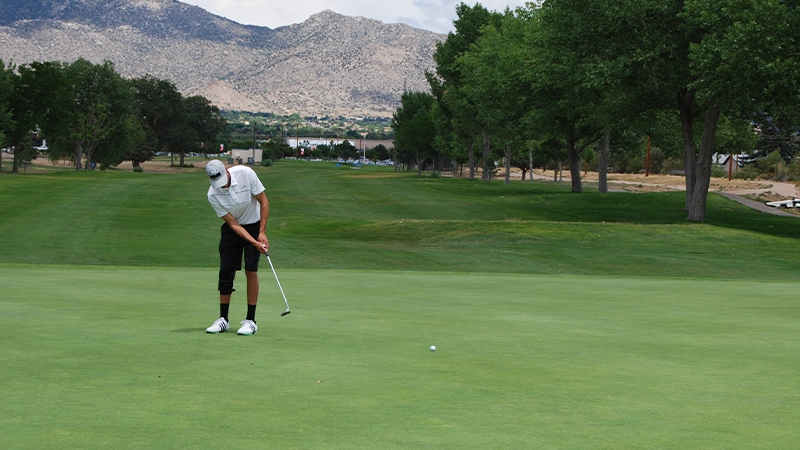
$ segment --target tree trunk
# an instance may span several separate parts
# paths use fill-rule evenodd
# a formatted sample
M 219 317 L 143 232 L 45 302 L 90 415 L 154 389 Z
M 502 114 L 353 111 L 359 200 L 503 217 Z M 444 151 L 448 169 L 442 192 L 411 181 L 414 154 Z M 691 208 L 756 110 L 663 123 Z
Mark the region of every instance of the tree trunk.
M 504 185 L 509 185 L 510 183 L 510 171 L 511 167 L 510 163 L 511 155 L 511 147 L 510 145 L 506 145 L 505 154 L 506 158 L 505 165 L 505 169 L 506 173 L 505 174 Z
M 490 158 L 491 147 L 490 144 L 490 136 L 484 129 L 483 134 L 483 149 L 482 153 L 483 159 L 483 166 L 482 181 L 491 182 L 492 171 L 490 168 L 490 164 L 493 166 L 489 160 Z
M 171 166 L 174 166 L 174 153 L 170 151 L 171 162 Z
M 580 160 L 576 146 L 577 139 L 570 133 L 566 135 L 567 141 L 566 143 L 570 174 L 571 174 L 572 186 L 572 193 L 583 193 L 580 172 Z
M 86 149 L 86 151 L 87 157 L 85 170 L 94 170 L 94 167 L 92 163 L 92 157 L 94 146 L 89 145 Z
M 75 143 L 73 149 L 73 150 L 75 154 L 76 165 L 75 170 L 77 171 L 81 171 L 83 170 L 82 163 L 82 148 L 80 143 Z
M 710 183 L 712 160 L 714 149 L 716 133 L 721 110 L 721 107 L 713 101 L 706 114 L 706 118 L 703 130 L 700 153 L 697 161 L 697 165 L 695 173 L 695 184 L 688 219 L 693 221 L 704 222 L 705 218 L 705 211 L 708 191 Z
M 21 143 L 17 140 L 14 147 L 13 156 L 12 173 L 18 173 L 19 163 L 19 155 L 21 147 Z
M 186 152 L 182 151 L 180 153 L 180 165 L 183 166 L 184 164 L 185 153 Z
M 421 163 L 419 156 L 420 155 L 417 155 L 416 160 L 417 168 L 417 172 L 418 176 L 421 176 L 421 172 L 422 168 Z
M 137 160 L 132 160 L 132 167 L 134 168 L 136 168 L 140 167 L 140 162 Z
M 529 159 L 530 177 L 531 182 L 533 179 L 533 165 L 532 150 L 529 150 Z M 524 177 L 523 175 L 523 179 L 524 181 Z
M 476 137 L 472 136 L 468 147 L 469 167 L 469 180 L 475 180 L 475 165 L 474 150 L 475 138 Z
M 599 183 L 598 184 L 598 189 L 599 193 L 608 193 L 607 175 L 608 169 L 608 163 L 610 155 L 610 130 L 608 130 L 603 133 L 600 155 L 598 174 Z
M 561 162 L 559 161 L 555 163 L 554 168 L 554 182 L 557 182 L 558 180 L 558 174 L 560 170 L 561 164 Z
M 686 194 L 685 211 L 692 211 L 692 202 L 694 198 L 694 190 L 696 183 L 695 179 L 696 157 L 696 152 L 693 127 L 695 118 L 698 114 L 692 111 L 694 103 L 694 93 L 681 92 L 678 97 L 678 101 L 682 131 L 683 146 L 684 171 L 686 190 Z

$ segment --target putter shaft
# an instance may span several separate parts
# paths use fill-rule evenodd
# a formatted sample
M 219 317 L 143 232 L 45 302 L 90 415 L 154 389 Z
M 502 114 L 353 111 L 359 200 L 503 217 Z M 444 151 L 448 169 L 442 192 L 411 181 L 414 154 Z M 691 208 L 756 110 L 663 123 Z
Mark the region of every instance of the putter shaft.
M 268 253 L 265 253 L 274 275 L 277 283 L 284 299 L 287 309 L 280 316 L 284 316 L 290 313 L 290 309 L 288 303 L 288 302 L 283 291 L 275 270 Z

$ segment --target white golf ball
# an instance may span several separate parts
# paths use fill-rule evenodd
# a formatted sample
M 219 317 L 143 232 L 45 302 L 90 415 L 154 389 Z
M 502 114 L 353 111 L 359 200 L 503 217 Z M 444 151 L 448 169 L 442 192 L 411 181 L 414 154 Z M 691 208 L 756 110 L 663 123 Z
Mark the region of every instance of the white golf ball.
M 436 349 L 436 347 L 434 346 L 430 346 L 430 350 L 433 351 L 437 350 Z

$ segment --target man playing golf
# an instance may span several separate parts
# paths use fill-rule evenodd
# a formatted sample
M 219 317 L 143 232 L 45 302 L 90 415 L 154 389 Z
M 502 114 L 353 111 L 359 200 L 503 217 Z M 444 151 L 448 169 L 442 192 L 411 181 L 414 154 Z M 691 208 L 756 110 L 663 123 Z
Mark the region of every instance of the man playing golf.
M 251 168 L 239 165 L 228 168 L 219 160 L 212 160 L 207 164 L 206 169 L 211 185 L 208 191 L 208 199 L 218 216 L 224 220 L 222 227 L 219 247 L 220 261 L 219 282 L 218 287 L 220 294 L 220 317 L 206 331 L 210 333 L 227 332 L 229 328 L 228 317 L 229 307 L 236 271 L 241 270 L 242 256 L 244 254 L 248 309 L 246 318 L 238 331 L 238 335 L 252 335 L 257 333 L 255 314 L 259 290 L 259 283 L 257 274 L 260 255 L 268 251 L 268 242 L 265 232 L 269 211 L 269 205 L 263 186 L 255 172 Z

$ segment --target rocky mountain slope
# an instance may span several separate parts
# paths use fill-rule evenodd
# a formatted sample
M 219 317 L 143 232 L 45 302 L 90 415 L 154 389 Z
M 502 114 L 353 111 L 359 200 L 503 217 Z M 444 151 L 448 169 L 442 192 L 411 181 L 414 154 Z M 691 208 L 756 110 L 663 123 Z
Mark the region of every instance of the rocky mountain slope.
M 105 59 L 115 62 L 118 71 L 128 78 L 147 74 L 171 80 L 183 93 L 204 95 L 223 109 L 311 115 L 389 116 L 398 105 L 403 90 L 428 90 L 423 71 L 435 67 L 431 56 L 437 42 L 446 36 L 398 24 L 388 24 L 361 17 L 348 17 L 326 10 L 301 23 L 273 29 L 239 24 L 196 7 L 172 0 L 0 0 L 0 59 L 18 64 L 50 60 L 72 61 L 80 57 L 98 63 Z

